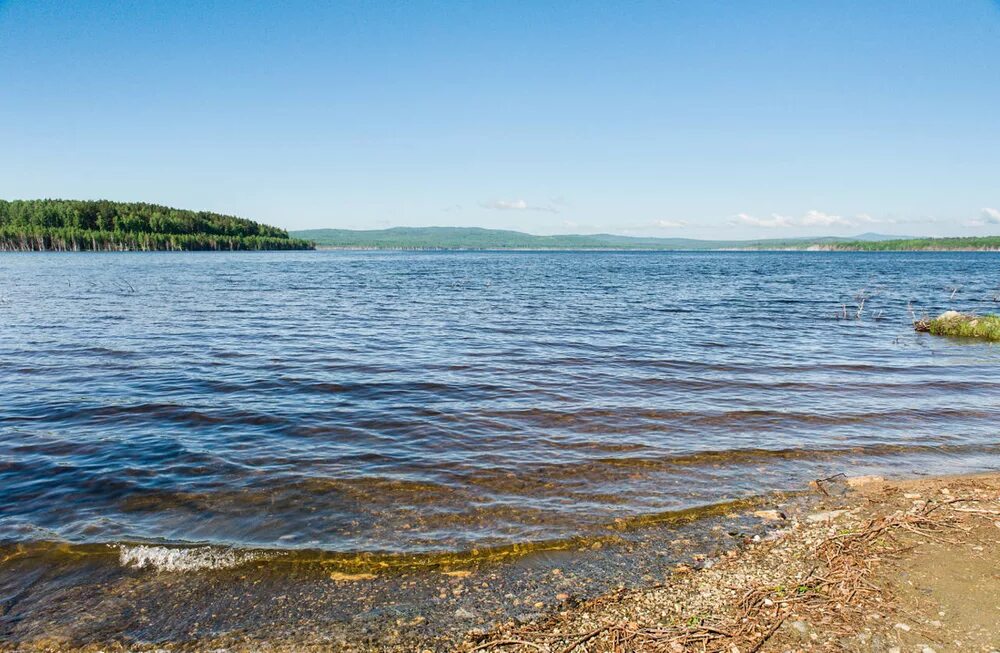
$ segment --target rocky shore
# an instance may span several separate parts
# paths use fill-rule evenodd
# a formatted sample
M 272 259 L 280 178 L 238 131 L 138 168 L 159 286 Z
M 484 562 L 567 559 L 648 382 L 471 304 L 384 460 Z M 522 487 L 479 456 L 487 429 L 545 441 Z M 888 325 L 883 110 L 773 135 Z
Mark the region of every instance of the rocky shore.
M 776 506 L 753 513 L 782 526 L 742 550 L 731 550 L 699 571 L 679 565 L 668 582 L 641 590 L 608 595 L 559 612 L 542 623 L 526 627 L 508 626 L 465 644 L 464 651 L 525 651 L 567 653 L 609 651 L 713 651 L 737 652 L 823 650 L 940 653 L 944 651 L 1000 651 L 1000 474 L 890 482 L 874 477 L 828 479 L 812 484 L 823 499 L 802 511 Z
M 277 581 L 244 568 L 231 571 L 209 590 L 203 582 L 168 573 L 132 575 L 103 586 L 97 605 L 79 593 L 53 596 L 20 618 L 53 624 L 35 636 L 0 642 L 0 651 L 172 652 L 327 651 L 367 653 L 451 651 L 509 653 L 713 652 L 744 653 L 816 650 L 938 653 L 1000 650 L 1000 474 L 897 481 L 839 476 L 815 481 L 807 494 L 773 496 L 768 503 L 738 507 L 706 524 L 643 530 L 641 539 L 502 565 L 445 568 L 429 574 L 394 577 L 337 573 L 282 576 L 280 591 L 255 589 Z M 123 632 L 155 633 L 154 620 L 189 610 L 188 636 L 125 638 Z M 610 591 L 593 593 L 596 569 L 629 581 Z M 244 627 L 225 627 L 225 619 L 245 611 Z M 330 609 L 338 604 L 352 618 L 336 618 Z M 372 618 L 366 621 L 358 610 L 365 605 Z M 79 606 L 75 616 L 65 612 L 69 604 Z M 209 607 L 192 609 L 200 600 Z

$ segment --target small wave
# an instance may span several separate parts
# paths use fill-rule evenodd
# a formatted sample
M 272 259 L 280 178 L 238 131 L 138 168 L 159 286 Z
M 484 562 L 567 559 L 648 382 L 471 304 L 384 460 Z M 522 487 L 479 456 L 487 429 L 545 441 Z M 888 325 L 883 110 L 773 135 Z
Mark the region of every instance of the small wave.
M 274 557 L 275 553 L 260 551 L 242 551 L 208 546 L 193 548 L 182 548 L 148 545 L 118 545 L 120 562 L 122 566 L 138 569 L 153 569 L 157 571 L 178 572 L 204 570 L 217 570 L 231 568 L 250 562 L 270 559 Z

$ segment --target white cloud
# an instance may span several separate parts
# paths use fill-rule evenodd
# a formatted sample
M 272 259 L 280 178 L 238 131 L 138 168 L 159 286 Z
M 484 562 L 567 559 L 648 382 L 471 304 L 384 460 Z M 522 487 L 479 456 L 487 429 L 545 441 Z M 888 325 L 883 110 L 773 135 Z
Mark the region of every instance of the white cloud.
M 792 218 L 785 216 L 774 214 L 769 218 L 758 218 L 745 213 L 739 213 L 730 221 L 734 224 L 741 224 L 760 227 L 771 228 L 794 226 L 794 222 Z
M 799 218 L 774 213 L 768 218 L 759 218 L 742 212 L 730 219 L 730 224 L 739 225 L 745 225 L 768 228 L 805 227 L 853 227 L 861 225 L 882 224 L 894 224 L 895 220 L 882 220 L 865 213 L 858 214 L 851 218 L 815 210 L 809 210 Z
M 560 212 L 556 207 L 549 205 L 541 206 L 531 205 L 526 201 L 522 199 L 514 200 L 495 200 L 480 204 L 484 208 L 496 210 L 521 211 L 538 211 L 554 213 Z
M 500 210 L 526 210 L 528 206 L 525 200 L 497 200 L 487 206 L 488 208 L 492 208 Z
M 801 218 L 800 223 L 803 226 L 833 226 L 837 225 L 846 226 L 851 226 L 853 223 L 841 216 L 829 214 L 816 210 L 810 210 Z
M 1000 224 L 1000 210 L 994 208 L 986 207 L 981 210 L 980 217 L 969 220 L 965 222 L 965 226 L 974 227 L 982 227 L 990 225 L 996 225 Z
M 880 224 L 890 225 L 903 224 L 910 224 L 933 223 L 937 221 L 931 219 L 927 220 L 915 220 L 917 219 L 902 220 L 890 217 L 880 218 L 876 218 L 866 213 L 860 213 L 855 215 L 850 223 L 857 226 Z
M 665 229 L 679 228 L 687 226 L 687 223 L 682 221 L 666 220 L 656 220 L 652 226 L 656 228 Z

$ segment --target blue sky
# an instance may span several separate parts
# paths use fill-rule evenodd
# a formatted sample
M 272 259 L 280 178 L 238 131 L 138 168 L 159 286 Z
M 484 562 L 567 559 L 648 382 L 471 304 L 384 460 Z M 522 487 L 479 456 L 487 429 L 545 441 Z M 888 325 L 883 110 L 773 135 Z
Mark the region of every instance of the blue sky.
M 602 232 L 666 236 L 745 237 L 862 233 L 943 234 L 1000 233 L 1000 3 L 988 0 L 817 1 L 555 2 L 129 2 L 0 0 L 0 198 L 67 197 L 146 201 L 238 214 L 290 228 L 324 227 L 375 228 L 398 225 L 475 225 L 543 233 Z

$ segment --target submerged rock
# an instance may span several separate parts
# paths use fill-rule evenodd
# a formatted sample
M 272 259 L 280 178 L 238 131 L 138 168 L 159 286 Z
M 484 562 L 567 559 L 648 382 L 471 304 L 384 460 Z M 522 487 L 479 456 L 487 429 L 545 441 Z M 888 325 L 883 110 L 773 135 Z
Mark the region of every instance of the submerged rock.
M 876 483 L 880 483 L 885 481 L 884 477 L 875 475 L 865 475 L 847 478 L 847 484 L 853 488 L 857 488 Z
M 470 620 L 475 619 L 476 615 L 464 608 L 459 608 L 454 612 L 454 616 L 459 619 Z
M 952 311 L 946 311 L 933 320 L 922 319 L 914 323 L 914 328 L 918 331 L 928 332 L 934 335 L 982 339 L 988 341 L 1000 342 L 1000 315 L 986 315 L 980 316 Z
M 337 583 L 362 581 L 375 579 L 377 575 L 370 573 L 348 573 L 335 571 L 330 574 L 330 579 Z

